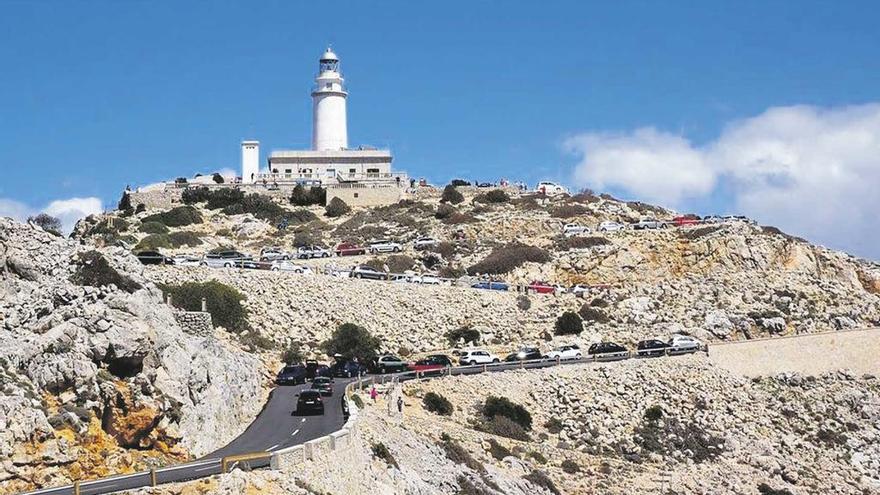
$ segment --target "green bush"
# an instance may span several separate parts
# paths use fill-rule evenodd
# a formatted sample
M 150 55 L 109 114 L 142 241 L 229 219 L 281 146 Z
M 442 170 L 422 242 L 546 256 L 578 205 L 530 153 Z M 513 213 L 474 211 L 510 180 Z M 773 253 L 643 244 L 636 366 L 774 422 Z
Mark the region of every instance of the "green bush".
M 355 406 L 359 409 L 363 409 L 364 407 L 364 403 L 360 396 L 356 394 L 352 394 L 351 398 L 354 403 Z
M 475 344 L 479 343 L 481 335 L 478 330 L 465 326 L 447 332 L 446 336 L 451 345 L 456 345 L 460 341 L 467 343 L 469 342 Z
M 71 278 L 71 282 L 80 286 L 103 287 L 114 285 L 118 288 L 127 292 L 132 293 L 141 288 L 141 285 L 133 280 L 121 274 L 113 268 L 102 254 L 94 250 L 81 253 L 73 260 L 77 266 L 74 273 Z
M 507 418 L 519 425 L 525 430 L 531 430 L 532 419 L 530 413 L 522 406 L 511 401 L 505 397 L 495 396 L 489 396 L 486 400 L 482 408 L 482 414 L 491 419 L 499 416 Z
M 208 188 L 204 186 L 197 186 L 199 187 L 190 186 L 185 189 L 181 195 L 181 199 L 184 204 L 193 204 L 207 202 L 212 195 L 212 194 Z
M 557 418 L 553 417 L 545 422 L 544 427 L 551 433 L 556 434 L 560 433 L 563 429 L 563 425 L 562 421 Z
M 588 304 L 583 304 L 577 313 L 584 322 L 608 323 L 609 317 L 601 310 L 594 307 Z
M 575 461 L 568 459 L 563 460 L 560 466 L 563 471 L 568 474 L 575 474 L 580 472 L 580 467 Z
M 436 219 L 442 220 L 446 219 L 458 211 L 454 207 L 447 204 L 440 204 L 437 209 L 434 215 Z
M 528 456 L 536 462 L 542 465 L 547 463 L 548 462 L 545 456 L 541 453 L 537 451 L 529 451 Z
M 560 492 L 553 482 L 546 473 L 540 470 L 534 470 L 529 474 L 522 477 L 524 479 L 530 482 L 534 485 L 544 489 L 555 495 L 560 495 Z
M 270 350 L 274 348 L 274 342 L 269 338 L 260 333 L 259 331 L 252 329 L 238 334 L 238 341 L 250 352 L 257 352 L 261 350 Z
M 557 335 L 573 335 L 580 334 L 583 330 L 583 322 L 580 316 L 576 313 L 568 311 L 558 317 L 555 323 L 554 332 Z
M 168 234 L 151 234 L 140 240 L 140 242 L 135 246 L 134 251 L 138 252 L 141 251 L 153 251 L 171 247 L 171 242 Z
M 522 265 L 527 262 L 543 263 L 550 260 L 550 255 L 543 249 L 514 242 L 502 247 L 495 248 L 486 258 L 468 268 L 466 272 L 470 275 L 483 274 L 505 274 Z
M 442 395 L 432 392 L 428 392 L 423 399 L 423 407 L 430 412 L 443 416 L 448 416 L 452 414 L 454 410 L 454 407 L 451 402 Z
M 126 213 L 127 216 L 133 213 L 133 207 L 131 203 L 130 195 L 128 191 L 124 191 L 117 206 L 118 210 Z
M 169 239 L 172 247 L 177 248 L 185 246 L 191 247 L 201 245 L 202 241 L 198 234 L 188 231 L 179 231 L 168 234 Z
M 293 364 L 302 363 L 304 360 L 304 355 L 299 344 L 297 343 L 292 343 L 287 347 L 283 350 L 280 357 L 282 362 L 288 364 Z
M 448 459 L 457 464 L 463 465 L 477 472 L 481 473 L 485 473 L 485 468 L 480 462 L 473 458 L 468 451 L 455 441 L 448 437 L 448 435 L 441 439 L 440 445 L 444 450 Z
M 474 223 L 480 221 L 472 214 L 455 211 L 450 215 L 442 220 L 443 223 L 447 225 L 457 225 L 469 223 Z
M 505 458 L 513 455 L 511 451 L 502 445 L 498 443 L 495 439 L 491 438 L 488 441 L 490 448 L 489 450 L 492 457 L 499 461 Z
M 276 203 L 268 196 L 257 193 L 251 193 L 237 202 L 224 207 L 221 211 L 226 215 L 251 214 L 256 218 L 272 222 L 280 221 L 286 215 L 287 211 Z
M 448 265 L 439 269 L 438 274 L 443 278 L 452 279 L 456 279 L 461 277 L 465 275 L 466 271 L 462 268 L 457 266 Z
M 605 245 L 609 245 L 612 243 L 605 238 L 600 236 L 580 237 L 574 236 L 576 237 L 561 238 L 556 243 L 557 250 L 566 251 L 573 249 L 585 249 Z
M 561 218 L 566 219 L 587 214 L 591 211 L 580 204 L 563 204 L 550 209 L 549 212 L 550 216 L 557 218 Z
M 777 489 L 772 487 L 766 483 L 762 482 L 757 486 L 758 492 L 762 495 L 794 495 L 791 491 L 785 488 Z
M 662 407 L 658 405 L 652 405 L 645 410 L 644 414 L 644 418 L 649 421 L 657 421 L 663 418 L 664 413 Z
M 318 243 L 318 239 L 312 232 L 308 231 L 300 231 L 295 233 L 293 238 L 292 245 L 295 248 L 317 244 Z
M 320 187 L 313 186 L 307 191 L 301 184 L 297 184 L 294 188 L 289 199 L 292 204 L 299 206 L 322 205 L 326 202 L 326 190 Z
M 45 213 L 41 213 L 37 215 L 29 217 L 27 221 L 41 227 L 45 231 L 61 237 L 62 224 L 59 219 Z
M 225 181 L 222 175 L 218 173 L 213 173 L 212 178 L 213 182 L 220 184 L 224 183 Z
M 594 298 L 590 303 L 590 306 L 595 307 L 601 308 L 605 308 L 609 306 L 610 304 L 609 302 L 601 298 L 597 297 L 598 298 Z
M 97 222 L 97 223 L 88 229 L 87 235 L 110 235 L 112 236 L 127 231 L 130 225 L 125 219 L 112 217 L 106 217 Z
M 168 227 L 161 223 L 153 221 L 147 222 L 141 224 L 139 228 L 139 232 L 150 234 L 167 234 L 169 231 Z
M 189 282 L 179 285 L 168 285 L 158 284 L 163 292 L 172 296 L 172 303 L 175 307 L 188 311 L 200 311 L 202 298 L 206 299 L 207 311 L 211 314 L 213 325 L 221 326 L 233 333 L 242 333 L 250 328 L 247 320 L 248 312 L 241 302 L 245 299 L 244 295 L 234 288 L 216 281 L 203 282 L 205 283 Z
M 527 295 L 519 295 L 516 300 L 517 306 L 519 310 L 526 311 L 531 308 L 531 302 Z
M 458 204 L 464 202 L 464 197 L 456 188 L 456 187 L 450 184 L 445 187 L 441 196 L 441 202 L 444 203 Z
M 374 456 L 384 461 L 389 465 L 399 469 L 399 466 L 396 460 L 387 447 L 384 443 L 380 442 L 372 444 L 372 451 Z
M 206 197 L 207 203 L 206 208 L 213 210 L 223 209 L 231 207 L 243 201 L 245 197 L 245 193 L 241 190 L 236 188 L 221 188 L 208 192 Z
M 684 452 L 689 452 L 691 458 L 697 463 L 716 458 L 722 453 L 724 445 L 724 439 L 709 433 L 696 424 L 684 424 L 676 418 L 665 415 L 660 407 L 653 407 L 646 410 L 643 419 L 634 431 L 634 441 L 645 451 L 671 457 Z
M 711 234 L 722 229 L 720 226 L 716 226 L 706 226 L 694 228 L 684 229 L 678 229 L 678 237 L 684 239 L 693 241 Z
M 390 255 L 384 260 L 384 264 L 388 266 L 391 273 L 401 273 L 408 270 L 412 270 L 417 263 L 412 257 L 402 254 L 393 254 L 395 255 Z
M 495 435 L 520 441 L 529 441 L 530 437 L 528 433 L 522 426 L 508 418 L 503 416 L 496 416 L 492 418 L 484 420 L 476 425 L 478 430 Z
M 509 195 L 504 191 L 500 189 L 495 189 L 482 194 L 481 194 L 474 198 L 474 202 L 485 203 L 489 203 L 493 204 L 498 203 L 506 203 L 510 201 Z
M 330 356 L 341 355 L 343 360 L 349 360 L 356 359 L 362 363 L 369 363 L 374 361 L 378 355 L 378 350 L 381 343 L 380 339 L 371 335 L 364 327 L 351 323 L 346 323 L 341 325 L 335 330 L 329 339 L 321 344 L 321 348 Z
M 326 216 L 333 218 L 341 216 L 350 212 L 351 208 L 341 199 L 335 196 L 327 205 L 325 208 L 325 212 Z
M 157 222 L 169 227 L 179 227 L 194 224 L 198 224 L 203 222 L 203 218 L 197 209 L 188 205 L 176 207 L 167 211 L 147 216 L 142 219 L 142 223 L 151 222 Z

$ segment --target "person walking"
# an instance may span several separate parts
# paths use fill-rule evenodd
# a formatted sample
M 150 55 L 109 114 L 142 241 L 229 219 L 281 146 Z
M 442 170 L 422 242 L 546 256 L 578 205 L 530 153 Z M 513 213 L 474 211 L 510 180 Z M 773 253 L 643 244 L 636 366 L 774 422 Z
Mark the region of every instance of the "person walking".
M 375 384 L 373 384 L 370 391 L 370 396 L 373 402 L 375 403 L 377 399 L 378 393 L 376 389 Z
M 398 413 L 401 414 L 402 414 L 403 405 L 403 401 L 402 397 L 399 396 L 397 402 Z

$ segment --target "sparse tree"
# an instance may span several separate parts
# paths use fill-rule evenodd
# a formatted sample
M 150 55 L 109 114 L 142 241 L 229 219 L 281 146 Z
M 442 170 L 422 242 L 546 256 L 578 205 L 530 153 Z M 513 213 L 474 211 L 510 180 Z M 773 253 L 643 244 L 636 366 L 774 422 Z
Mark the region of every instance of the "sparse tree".
M 61 221 L 57 218 L 45 213 L 40 213 L 39 215 L 28 217 L 28 222 L 32 223 L 39 226 L 47 232 L 60 236 L 62 227 Z

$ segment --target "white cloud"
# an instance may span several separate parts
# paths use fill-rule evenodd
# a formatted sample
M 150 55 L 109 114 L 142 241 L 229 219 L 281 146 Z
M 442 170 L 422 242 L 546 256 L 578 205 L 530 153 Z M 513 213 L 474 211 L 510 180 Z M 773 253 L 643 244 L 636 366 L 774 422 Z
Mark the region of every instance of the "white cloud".
M 808 106 L 774 107 L 754 117 L 730 123 L 717 139 L 696 147 L 680 136 L 651 129 L 642 129 L 623 135 L 589 133 L 568 138 L 566 148 L 582 156 L 573 177 L 578 185 L 598 188 L 615 187 L 642 198 L 676 206 L 687 206 L 687 199 L 706 198 L 722 186 L 733 198 L 729 208 L 817 242 L 880 259 L 880 232 L 877 214 L 880 206 L 880 103 L 836 108 L 820 108 Z
M 59 219 L 62 224 L 62 229 L 66 234 L 71 231 L 78 220 L 92 214 L 97 214 L 103 211 L 101 200 L 95 197 L 80 198 L 76 197 L 51 202 L 43 208 L 36 208 L 15 200 L 0 198 L 0 216 L 7 216 L 23 222 L 29 217 L 44 212 Z

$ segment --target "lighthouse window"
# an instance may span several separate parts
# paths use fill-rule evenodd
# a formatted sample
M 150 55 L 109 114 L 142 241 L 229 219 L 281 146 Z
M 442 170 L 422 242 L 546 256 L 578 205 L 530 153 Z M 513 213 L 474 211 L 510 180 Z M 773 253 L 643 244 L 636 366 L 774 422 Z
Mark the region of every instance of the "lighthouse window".
M 329 89 L 330 87 L 331 89 L 331 83 L 326 83 L 325 86 L 325 88 Z

